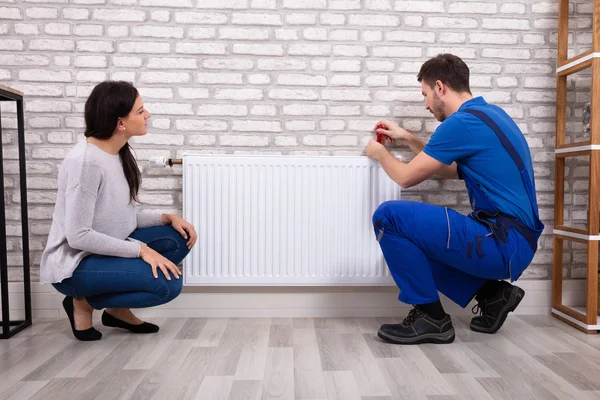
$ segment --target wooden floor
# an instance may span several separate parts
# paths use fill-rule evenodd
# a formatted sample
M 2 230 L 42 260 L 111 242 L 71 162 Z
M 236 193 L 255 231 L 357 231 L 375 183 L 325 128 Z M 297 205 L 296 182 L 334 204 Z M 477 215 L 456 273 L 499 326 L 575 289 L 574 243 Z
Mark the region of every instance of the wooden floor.
M 165 319 L 151 321 L 161 324 L 161 331 L 154 335 L 135 335 L 95 324 L 104 334 L 103 340 L 92 343 L 77 342 L 72 336 L 67 320 L 40 321 L 11 339 L 0 341 L 0 399 L 26 400 L 77 399 L 200 399 L 204 400 L 281 399 L 393 400 L 400 399 L 444 400 L 527 399 L 600 399 L 600 335 L 586 335 L 548 316 L 510 316 L 496 335 L 479 334 L 468 330 L 468 317 L 453 318 L 458 337 L 452 345 L 397 346 L 381 342 L 375 334 L 381 323 L 396 322 L 389 319 L 363 318 L 216 319 Z

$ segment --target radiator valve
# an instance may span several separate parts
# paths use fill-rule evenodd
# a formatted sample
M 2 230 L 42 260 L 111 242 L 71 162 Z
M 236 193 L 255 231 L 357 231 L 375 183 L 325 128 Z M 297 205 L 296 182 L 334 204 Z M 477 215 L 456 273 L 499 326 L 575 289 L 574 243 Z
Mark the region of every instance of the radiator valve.
M 149 161 L 149 166 L 157 166 L 161 167 L 172 166 L 176 164 L 182 164 L 182 159 L 173 159 L 162 156 L 158 156 L 154 157 L 151 157 Z

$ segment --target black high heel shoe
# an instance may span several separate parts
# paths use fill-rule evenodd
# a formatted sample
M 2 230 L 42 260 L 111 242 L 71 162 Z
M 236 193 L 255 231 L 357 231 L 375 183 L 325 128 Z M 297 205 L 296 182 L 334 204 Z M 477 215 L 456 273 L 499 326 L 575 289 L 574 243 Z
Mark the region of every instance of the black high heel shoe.
M 102 324 L 109 327 L 114 327 L 126 329 L 134 333 L 139 333 L 143 334 L 154 333 L 159 331 L 159 327 L 157 325 L 146 322 L 136 325 L 130 324 L 115 317 L 104 311 L 102 315 Z
M 73 334 L 78 340 L 83 341 L 94 341 L 102 339 L 102 333 L 97 330 L 93 327 L 85 330 L 76 330 L 74 320 L 74 312 L 73 297 L 67 296 L 63 299 L 62 305 L 66 312 L 70 322 Z

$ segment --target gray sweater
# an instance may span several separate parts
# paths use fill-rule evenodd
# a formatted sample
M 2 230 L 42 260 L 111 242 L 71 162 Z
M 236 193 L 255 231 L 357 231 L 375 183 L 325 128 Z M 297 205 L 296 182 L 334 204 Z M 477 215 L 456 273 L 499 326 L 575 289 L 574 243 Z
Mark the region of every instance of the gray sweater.
M 59 282 L 70 277 L 82 259 L 88 255 L 95 254 L 128 258 L 139 257 L 140 243 L 128 237 L 135 229 L 161 225 L 160 219 L 161 215 L 156 213 L 148 214 L 137 213 L 135 203 L 130 201 L 130 193 L 119 156 L 107 153 L 83 139 L 69 152 L 59 171 L 57 198 L 51 227 L 46 247 L 42 255 L 40 269 L 40 282 L 45 283 Z

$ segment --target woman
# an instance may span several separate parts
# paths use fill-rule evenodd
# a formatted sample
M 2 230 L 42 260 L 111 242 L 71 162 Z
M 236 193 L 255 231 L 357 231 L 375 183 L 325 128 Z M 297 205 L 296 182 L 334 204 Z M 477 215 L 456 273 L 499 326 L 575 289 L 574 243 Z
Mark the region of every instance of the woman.
M 177 266 L 185 257 L 196 241 L 197 235 L 192 225 L 174 214 L 143 214 L 135 211 L 141 176 L 128 142 L 131 137 L 146 135 L 149 115 L 136 88 L 128 82 L 107 81 L 99 84 L 94 88 L 85 105 L 86 138 L 74 147 L 65 158 L 59 173 L 57 199 L 47 245 L 42 257 L 40 266 L 41 282 L 50 283 L 65 296 L 63 306 L 68 316 L 74 336 L 83 341 L 99 340 L 103 335 L 92 327 L 92 312 L 103 308 L 102 323 L 106 326 L 123 328 L 136 333 L 152 333 L 158 331 L 158 326 L 139 320 L 129 309 L 155 306 L 169 302 L 182 292 L 181 272 Z

